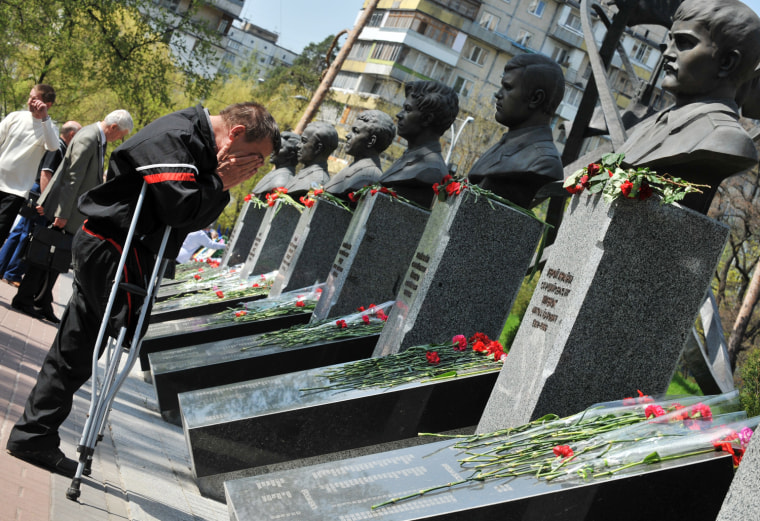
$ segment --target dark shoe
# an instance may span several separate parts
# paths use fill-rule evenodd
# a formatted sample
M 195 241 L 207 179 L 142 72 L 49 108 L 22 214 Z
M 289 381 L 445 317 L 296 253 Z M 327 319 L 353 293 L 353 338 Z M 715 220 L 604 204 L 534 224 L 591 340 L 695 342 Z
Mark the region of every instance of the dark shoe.
M 49 309 L 37 308 L 35 306 L 34 311 L 36 312 L 43 318 L 49 321 L 54 324 L 59 324 L 60 320 L 54 313 L 52 309 L 48 308 Z
M 52 472 L 71 478 L 75 476 L 78 463 L 71 459 L 67 458 L 59 448 L 36 451 L 13 450 L 9 449 L 6 451 L 11 455 L 26 462 Z
M 11 307 L 16 310 L 29 316 L 38 319 L 44 318 L 33 306 L 16 303 L 15 299 L 11 301 Z

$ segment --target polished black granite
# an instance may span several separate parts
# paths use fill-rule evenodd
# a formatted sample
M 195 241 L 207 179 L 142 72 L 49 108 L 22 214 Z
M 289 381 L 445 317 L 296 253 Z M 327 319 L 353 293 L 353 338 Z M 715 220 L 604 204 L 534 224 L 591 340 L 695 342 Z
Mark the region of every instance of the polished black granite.
M 160 310 L 154 309 L 149 318 L 150 324 L 154 324 L 168 321 L 203 315 L 207 315 L 223 311 L 231 307 L 235 307 L 243 303 L 256 301 L 267 297 L 267 293 L 256 295 L 252 295 L 236 298 L 220 300 L 194 305 L 188 305 L 179 301 L 175 306 L 168 303 L 162 305 Z
M 148 354 L 156 352 L 204 343 L 222 340 L 287 328 L 295 325 L 309 322 L 311 315 L 311 311 L 259 320 L 235 321 L 230 321 L 222 323 L 213 323 L 219 318 L 214 315 L 204 315 L 163 322 L 149 326 L 148 330 L 143 339 L 140 354 L 141 368 L 146 372 L 149 368 Z
M 194 473 L 202 493 L 215 497 L 213 483 L 217 483 L 221 495 L 221 476 L 233 473 L 238 476 L 250 469 L 249 475 L 258 473 L 257 468 L 275 465 L 290 467 L 304 466 L 306 460 L 328 461 L 345 451 L 358 450 L 362 453 L 377 452 L 382 444 L 419 444 L 418 432 L 444 432 L 462 429 L 473 430 L 479 419 L 497 376 L 497 371 L 444 380 L 415 382 L 384 388 L 306 392 L 301 390 L 327 385 L 327 378 L 323 377 L 324 367 L 180 394 L 179 399 L 183 426 L 191 457 Z
M 180 425 L 178 393 L 191 391 L 341 363 L 370 357 L 379 337 L 379 333 L 374 335 L 284 348 L 279 345 L 259 345 L 260 334 L 154 353 L 149 356 L 151 373 L 160 412 L 167 421 Z
M 373 505 L 435 486 L 466 478 L 469 473 L 461 470 L 457 461 L 458 453 L 448 440 L 427 445 L 225 482 L 226 500 L 232 521 L 271 521 L 278 520 L 319 521 L 355 521 L 369 519 L 394 521 L 714 521 L 733 476 L 731 457 L 723 453 L 715 453 L 641 467 L 633 473 L 618 475 L 613 478 L 561 483 L 538 480 L 531 476 L 507 479 L 497 479 L 441 490 L 418 498 L 371 510 Z

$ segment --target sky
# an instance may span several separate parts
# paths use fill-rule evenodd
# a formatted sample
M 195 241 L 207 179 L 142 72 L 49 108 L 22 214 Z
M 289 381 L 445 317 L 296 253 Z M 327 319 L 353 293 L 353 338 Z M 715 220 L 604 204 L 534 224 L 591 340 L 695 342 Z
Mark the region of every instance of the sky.
M 312 42 L 319 42 L 329 35 L 336 34 L 344 29 L 352 29 L 364 0 L 246 0 L 241 17 L 256 25 L 279 34 L 278 45 L 299 54 L 305 46 Z M 742 0 L 757 13 L 760 14 L 760 0 Z
M 304 47 L 313 42 L 320 42 L 329 35 L 334 35 L 345 29 L 352 29 L 358 14 L 364 3 L 364 0 L 246 0 L 240 17 L 256 25 L 279 34 L 278 45 L 299 54 Z

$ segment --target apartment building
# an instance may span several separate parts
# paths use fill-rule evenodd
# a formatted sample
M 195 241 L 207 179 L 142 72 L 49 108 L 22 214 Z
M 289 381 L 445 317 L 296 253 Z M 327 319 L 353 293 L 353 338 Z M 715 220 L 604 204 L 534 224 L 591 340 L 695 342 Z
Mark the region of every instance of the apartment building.
M 232 27 L 232 22 L 238 18 L 244 5 L 244 0 L 209 0 L 199 3 L 192 0 L 152 0 L 155 5 L 179 19 L 191 9 L 195 9 L 194 20 L 205 22 L 207 27 L 217 34 L 217 38 L 208 41 L 213 45 L 215 55 L 201 62 L 193 59 L 193 52 L 200 41 L 204 36 L 188 31 L 175 31 L 171 37 L 170 44 L 176 56 L 184 62 L 193 64 L 194 71 L 208 77 L 212 77 L 217 73 L 225 55 L 229 39 L 228 35 Z
M 350 125 L 357 113 L 367 108 L 378 108 L 394 116 L 404 99 L 403 83 L 417 79 L 441 81 L 453 87 L 460 96 L 459 126 L 470 116 L 474 122 L 464 129 L 452 156 L 452 162 L 466 169 L 479 154 L 500 137 L 501 129 L 493 123 L 493 94 L 498 90 L 504 65 L 519 53 L 540 53 L 550 57 L 562 66 L 566 83 L 565 97 L 552 122 L 558 147 L 562 149 L 563 139 L 576 113 L 591 71 L 582 29 L 579 2 L 567 0 L 381 0 L 333 84 L 333 99 L 339 103 L 339 108 L 325 108 L 320 117 L 341 126 Z M 620 109 L 625 109 L 641 84 L 652 77 L 661 54 L 658 46 L 665 41 L 667 31 L 661 27 L 639 26 L 626 31 L 619 44 L 628 57 L 627 64 L 616 53 L 608 76 Z M 595 40 L 600 44 L 605 32 L 603 22 L 595 15 L 593 22 Z M 590 140 L 586 148 L 594 147 L 600 136 Z M 656 102 L 664 103 L 657 88 Z M 452 140 L 448 132 L 443 141 Z M 396 147 L 403 149 L 401 139 Z M 393 157 L 401 152 L 389 152 Z
M 247 21 L 235 21 L 228 35 L 226 52 L 219 70 L 223 74 L 230 74 L 237 73 L 244 69 L 255 78 L 262 81 L 273 68 L 281 65 L 290 66 L 298 55 L 294 52 L 277 45 L 279 34 L 266 30 Z

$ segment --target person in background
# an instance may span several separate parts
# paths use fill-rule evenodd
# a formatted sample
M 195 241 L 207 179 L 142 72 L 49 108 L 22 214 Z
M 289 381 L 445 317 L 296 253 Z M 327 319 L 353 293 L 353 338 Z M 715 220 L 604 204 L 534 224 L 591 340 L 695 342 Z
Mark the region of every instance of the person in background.
M 62 161 L 52 178 L 46 185 L 40 197 L 37 209 L 53 227 L 72 235 L 77 232 L 84 222 L 84 216 L 76 209 L 76 203 L 79 196 L 103 182 L 103 171 L 106 143 L 122 140 L 133 129 L 133 122 L 130 114 L 125 110 L 116 110 L 107 115 L 102 121 L 86 126 L 75 135 Z M 58 272 L 47 270 L 42 267 L 31 265 L 23 279 L 16 295 L 11 302 L 11 307 L 35 318 L 43 318 L 55 324 L 60 322 L 52 309 L 53 289 L 58 276 Z
M 201 248 L 208 248 L 217 250 L 225 248 L 225 244 L 212 239 L 208 234 L 207 230 L 199 230 L 188 234 L 182 245 L 179 253 L 176 259 L 177 264 L 181 264 L 187 262 L 192 258 L 193 254 Z
M 31 90 L 27 101 L 28 111 L 11 112 L 0 123 L 0 244 L 6 240 L 20 208 L 24 205 L 28 193 L 34 182 L 38 165 L 46 151 L 56 151 L 59 145 L 57 129 L 48 113 L 56 98 L 55 92 L 52 86 L 44 84 L 37 84 Z
M 12 285 L 18 287 L 27 268 L 24 258 L 24 251 L 34 224 L 45 224 L 45 218 L 37 214 L 35 209 L 35 215 L 30 217 L 20 216 L 7 239 L 0 250 L 0 274 L 2 281 Z M 36 180 L 30 191 L 39 197 L 61 162 L 66 152 L 67 147 L 73 137 L 82 127 L 77 121 L 68 121 L 61 128 L 59 139 L 59 148 L 55 151 L 47 151 L 44 155 L 39 166 Z

